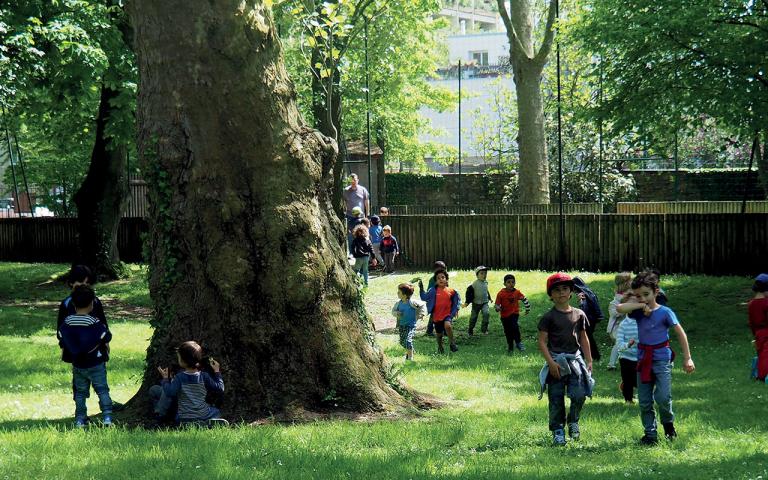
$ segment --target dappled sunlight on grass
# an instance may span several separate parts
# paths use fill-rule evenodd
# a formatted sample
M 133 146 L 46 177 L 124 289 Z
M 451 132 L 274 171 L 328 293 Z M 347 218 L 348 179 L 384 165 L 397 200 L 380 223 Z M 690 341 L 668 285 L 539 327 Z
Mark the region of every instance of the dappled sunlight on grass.
M 434 338 L 423 337 L 423 324 L 415 340 L 416 362 L 406 362 L 395 331 L 377 336 L 384 353 L 409 386 L 442 399 L 444 405 L 414 418 L 367 422 L 337 421 L 207 430 L 200 429 L 157 431 L 91 428 L 86 432 L 72 430 L 71 366 L 61 362 L 54 333 L 55 313 L 48 304 L 0 307 L 0 351 L 7 353 L 0 367 L 0 478 L 98 478 L 133 479 L 145 473 L 153 478 L 230 478 L 234 479 L 355 478 L 397 479 L 408 478 L 476 479 L 545 478 L 613 479 L 617 478 L 710 479 L 768 478 L 768 452 L 762 439 L 768 427 L 764 421 L 768 387 L 747 380 L 747 366 L 752 353 L 743 302 L 749 295 L 749 279 L 672 276 L 662 278 L 672 303 L 689 335 L 698 372 L 686 376 L 678 364 L 673 374 L 674 406 L 680 438 L 675 442 L 641 449 L 636 442 L 642 434 L 637 407 L 625 405 L 618 389 L 619 373 L 605 371 L 605 363 L 595 364 L 596 396 L 587 401 L 581 422 L 582 440 L 554 450 L 547 424 L 547 399 L 538 400 L 538 373 L 543 363 L 535 342 L 537 319 L 552 306 L 543 290 L 547 272 L 513 272 L 534 307 L 531 315 L 520 320 L 527 352 L 508 355 L 498 315 L 491 313 L 490 336 L 466 336 L 469 309 L 462 309 L 456 324 L 458 353 L 438 355 Z M 107 313 L 114 336 L 108 372 L 112 398 L 125 403 L 138 388 L 152 328 L 129 309 L 118 319 L 109 309 L 111 299 L 129 306 L 150 306 L 143 270 L 137 268 L 129 279 L 96 286 L 97 294 L 107 300 Z M 13 300 L 58 302 L 67 292 L 61 284 L 45 288 L 35 286 L 66 266 L 1 264 L 0 269 L 8 265 L 17 281 Z M 396 298 L 396 285 L 419 275 L 426 282 L 430 272 L 395 274 L 373 279 L 365 300 L 372 314 L 387 315 Z M 606 306 L 612 295 L 613 274 L 583 274 Z M 471 271 L 451 272 L 451 284 L 462 294 L 475 275 Z M 504 271 L 490 271 L 489 279 L 493 296 L 499 290 Z M 610 343 L 601 323 L 596 336 L 606 356 Z M 98 398 L 93 393 L 87 404 L 91 414 L 98 414 Z M 714 281 L 722 293 L 702 297 L 702 291 L 711 290 Z

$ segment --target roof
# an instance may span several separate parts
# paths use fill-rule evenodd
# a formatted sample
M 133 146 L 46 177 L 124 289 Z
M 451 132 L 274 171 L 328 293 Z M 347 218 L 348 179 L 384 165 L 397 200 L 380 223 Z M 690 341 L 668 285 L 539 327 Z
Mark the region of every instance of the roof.
M 353 140 L 351 141 L 347 141 L 347 151 L 350 156 L 360 156 L 367 157 L 368 151 L 367 142 L 364 140 Z M 371 142 L 371 156 L 375 157 L 379 157 L 383 155 L 383 151 L 373 142 Z

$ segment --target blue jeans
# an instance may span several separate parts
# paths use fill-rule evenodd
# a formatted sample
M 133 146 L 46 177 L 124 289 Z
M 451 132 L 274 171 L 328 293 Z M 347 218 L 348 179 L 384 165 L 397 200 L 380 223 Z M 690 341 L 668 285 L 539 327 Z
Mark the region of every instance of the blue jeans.
M 566 375 L 557 380 L 550 376 L 547 381 L 548 383 L 547 387 L 549 406 L 549 429 L 552 431 L 563 429 L 566 421 L 569 423 L 578 423 L 580 417 L 580 413 L 586 399 L 584 388 L 579 384 L 577 375 Z M 571 401 L 570 408 L 566 418 L 565 403 L 566 388 Z
M 73 397 L 75 404 L 75 418 L 84 420 L 87 416 L 87 411 L 86 400 L 90 395 L 90 387 L 92 385 L 99 398 L 99 404 L 102 414 L 112 414 L 112 402 L 107 381 L 106 364 L 102 363 L 91 368 L 83 368 L 73 367 Z
M 365 285 L 368 285 L 369 271 L 369 258 L 371 258 L 367 255 L 363 257 L 355 257 L 354 271 L 357 273 L 362 275 Z
M 638 401 L 640 409 L 641 419 L 645 434 L 650 437 L 657 437 L 657 428 L 656 417 L 653 404 L 654 400 L 658 406 L 660 418 L 662 423 L 674 422 L 674 415 L 672 409 L 671 378 L 672 363 L 666 360 L 658 361 L 654 359 L 652 367 L 652 381 L 649 383 L 641 383 L 639 371 L 637 375 L 638 395 Z

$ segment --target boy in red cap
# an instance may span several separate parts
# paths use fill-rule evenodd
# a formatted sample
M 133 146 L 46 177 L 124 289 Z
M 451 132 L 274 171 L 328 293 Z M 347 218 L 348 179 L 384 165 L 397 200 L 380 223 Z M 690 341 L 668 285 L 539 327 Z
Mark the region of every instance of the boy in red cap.
M 591 397 L 594 381 L 591 376 L 592 364 L 589 342 L 585 329 L 587 318 L 583 311 L 569 305 L 574 286 L 572 278 L 564 273 L 556 273 L 547 278 L 547 292 L 554 304 L 553 308 L 543 315 L 538 325 L 538 346 L 546 362 L 539 376 L 542 390 L 539 399 L 547 389 L 549 404 L 549 427 L 553 434 L 553 443 L 558 446 L 566 444 L 564 427 L 567 420 L 570 437 L 575 440 L 580 437 L 579 422 L 580 413 L 587 396 Z M 571 402 L 569 411 L 566 417 L 565 404 L 566 389 Z

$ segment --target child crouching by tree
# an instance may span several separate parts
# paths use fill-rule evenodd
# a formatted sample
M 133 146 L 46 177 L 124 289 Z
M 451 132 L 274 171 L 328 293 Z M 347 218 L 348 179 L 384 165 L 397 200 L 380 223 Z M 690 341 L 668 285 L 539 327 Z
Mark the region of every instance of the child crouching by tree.
M 153 401 L 155 413 L 158 419 L 164 418 L 172 406 L 175 398 L 177 410 L 175 417 L 175 423 L 180 424 L 214 420 L 220 420 L 221 413 L 218 408 L 210 405 L 205 401 L 209 392 L 216 394 L 224 394 L 224 384 L 219 363 L 213 359 L 209 360 L 213 376 L 200 369 L 203 356 L 202 347 L 194 341 L 188 341 L 181 344 L 177 349 L 177 356 L 178 364 L 183 370 L 179 372 L 171 379 L 168 368 L 157 367 L 158 371 L 162 377 L 161 386 L 154 386 L 150 388 L 150 395 Z
M 413 340 L 417 322 L 426 315 L 427 310 L 424 302 L 412 298 L 414 291 L 414 286 L 409 283 L 402 283 L 398 285 L 398 293 L 399 301 L 395 303 L 392 312 L 397 319 L 399 333 L 400 345 L 406 349 L 406 360 L 413 360 L 414 349 L 413 344 Z
M 425 293 L 421 293 L 421 299 L 427 303 L 427 310 L 432 316 L 432 320 L 434 325 L 439 353 L 444 353 L 443 338 L 444 334 L 448 335 L 450 344 L 449 345 L 452 352 L 458 351 L 454 338 L 452 322 L 457 316 L 461 301 L 460 294 L 456 291 L 448 286 L 448 274 L 445 270 L 440 270 L 435 273 L 436 285 Z

